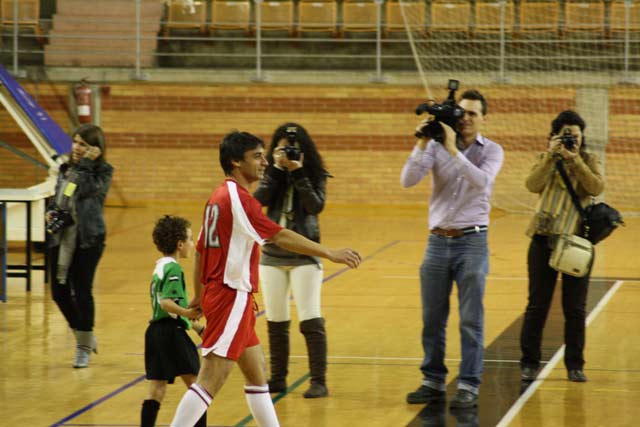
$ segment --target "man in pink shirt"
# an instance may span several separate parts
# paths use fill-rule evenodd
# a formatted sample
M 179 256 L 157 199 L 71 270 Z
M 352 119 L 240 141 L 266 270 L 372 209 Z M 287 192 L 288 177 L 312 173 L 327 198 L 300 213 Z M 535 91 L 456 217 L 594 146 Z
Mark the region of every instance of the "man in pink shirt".
M 423 326 L 422 339 L 424 358 L 420 368 L 423 375 L 421 387 L 407 395 L 407 403 L 426 403 L 445 399 L 447 368 L 444 363 L 446 327 L 449 311 L 449 300 L 454 280 L 458 289 L 462 359 L 457 384 L 458 392 L 449 405 L 453 408 L 469 408 L 477 405 L 483 364 L 484 334 L 484 321 L 483 300 L 486 276 L 489 268 L 487 240 L 491 195 L 495 179 L 502 165 L 504 154 L 501 146 L 480 134 L 487 112 L 486 99 L 476 90 L 467 90 L 461 97 L 459 106 L 464 109 L 464 116 L 459 120 L 457 133 L 445 123 L 441 123 L 445 136 L 442 143 L 423 137 L 419 138 L 401 173 L 401 183 L 405 188 L 415 185 L 427 175 L 432 173 L 432 191 L 429 203 L 429 232 L 428 245 L 420 270 Z

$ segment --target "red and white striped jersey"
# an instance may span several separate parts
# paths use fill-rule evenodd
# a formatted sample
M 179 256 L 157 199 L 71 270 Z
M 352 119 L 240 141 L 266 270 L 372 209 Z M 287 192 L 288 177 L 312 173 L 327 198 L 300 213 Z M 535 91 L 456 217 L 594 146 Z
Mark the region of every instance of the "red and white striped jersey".
M 259 255 L 258 244 L 264 245 L 266 240 L 278 233 L 283 228 L 265 216 L 260 204 L 247 190 L 232 179 L 227 178 L 221 186 L 214 191 L 205 208 L 203 224 L 198 237 L 197 250 L 201 255 L 201 282 L 206 285 L 210 283 L 217 285 L 224 284 L 232 288 L 248 292 L 258 292 L 258 271 Z

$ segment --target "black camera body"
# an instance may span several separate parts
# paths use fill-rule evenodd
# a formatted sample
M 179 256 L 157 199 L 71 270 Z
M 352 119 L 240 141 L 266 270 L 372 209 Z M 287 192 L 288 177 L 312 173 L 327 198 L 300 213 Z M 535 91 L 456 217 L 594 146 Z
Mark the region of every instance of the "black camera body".
M 575 146 L 577 141 L 576 136 L 572 135 L 571 130 L 567 128 L 567 130 L 566 128 L 561 136 L 561 142 L 567 150 L 573 150 Z
M 294 145 L 297 141 L 297 127 L 293 126 L 286 128 L 285 133 L 286 131 L 286 138 L 289 144 L 283 147 L 283 151 L 289 160 L 296 161 L 300 160 L 301 156 L 301 152 L 299 148 Z
M 49 213 L 51 216 L 51 220 L 46 227 L 46 232 L 52 235 L 57 233 L 63 229 L 68 227 L 74 224 L 74 221 L 69 210 L 62 209 L 58 207 L 54 207 Z
M 416 116 L 426 112 L 434 116 L 434 120 L 423 127 L 414 135 L 419 138 L 429 138 L 441 143 L 444 143 L 444 131 L 440 123 L 445 123 L 453 129 L 457 134 L 459 121 L 464 117 L 464 109 L 457 104 L 455 98 L 455 93 L 459 86 L 459 81 L 450 79 L 448 83 L 449 96 L 440 104 L 433 103 L 431 104 L 427 103 L 421 104 L 416 108 Z

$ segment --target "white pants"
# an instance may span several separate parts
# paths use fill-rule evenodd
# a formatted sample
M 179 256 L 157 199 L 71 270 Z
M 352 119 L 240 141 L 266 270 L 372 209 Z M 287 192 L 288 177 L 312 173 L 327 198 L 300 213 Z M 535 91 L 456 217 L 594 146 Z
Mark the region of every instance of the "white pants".
M 280 322 L 290 320 L 290 310 L 289 295 L 292 293 L 298 312 L 299 321 L 322 317 L 320 308 L 323 273 L 322 265 L 310 264 L 299 266 L 273 266 L 259 265 L 259 272 L 261 283 L 260 289 L 263 294 L 267 321 Z

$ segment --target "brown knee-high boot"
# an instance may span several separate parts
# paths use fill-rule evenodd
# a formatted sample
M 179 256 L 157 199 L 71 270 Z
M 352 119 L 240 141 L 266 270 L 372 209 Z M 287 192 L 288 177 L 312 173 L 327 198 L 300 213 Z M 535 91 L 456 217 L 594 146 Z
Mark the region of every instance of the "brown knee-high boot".
M 276 322 L 267 321 L 268 329 L 270 358 L 271 376 L 268 382 L 270 392 L 273 393 L 285 392 L 287 388 L 286 379 L 288 372 L 288 365 L 290 348 L 289 337 L 290 321 Z
M 326 386 L 327 352 L 327 342 L 324 318 L 314 318 L 300 322 L 300 330 L 305 338 L 308 352 L 311 381 L 310 388 L 302 395 L 306 398 L 315 398 L 328 396 L 328 390 Z

